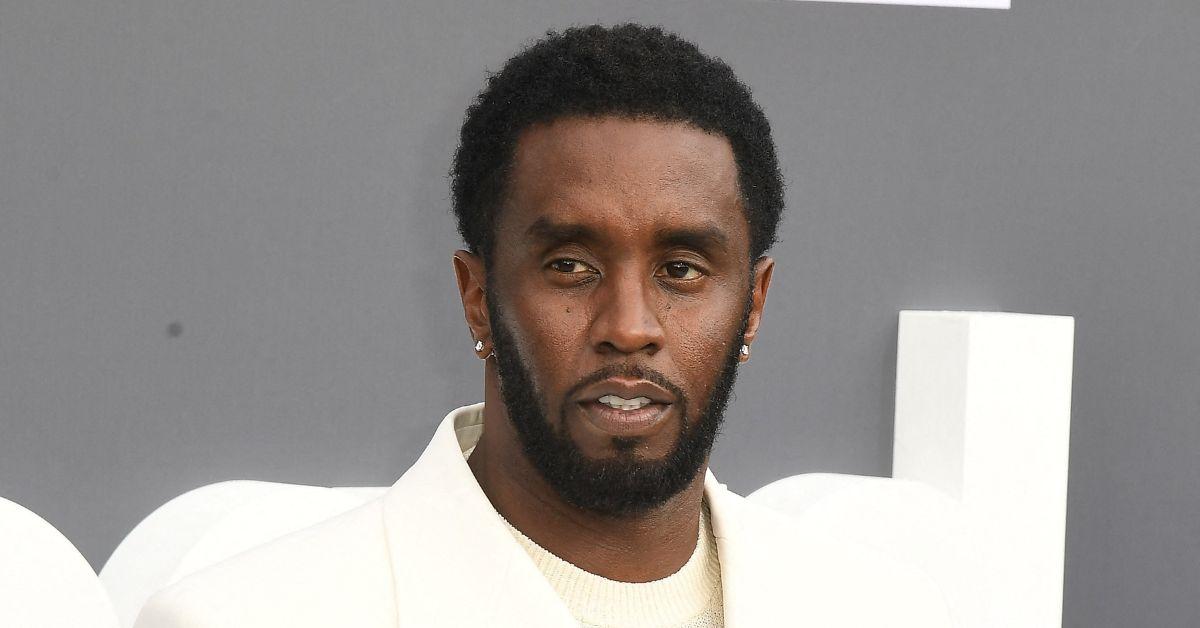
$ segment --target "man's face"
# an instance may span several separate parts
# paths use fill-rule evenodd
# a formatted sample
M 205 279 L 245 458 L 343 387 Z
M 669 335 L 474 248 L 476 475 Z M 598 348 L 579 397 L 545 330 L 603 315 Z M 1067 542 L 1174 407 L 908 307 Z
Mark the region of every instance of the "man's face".
M 598 513 L 617 516 L 635 514 L 663 503 L 691 483 L 707 459 L 737 372 L 738 354 L 752 309 L 753 274 L 749 261 L 749 231 L 739 199 L 735 161 L 727 140 L 685 124 L 611 117 L 564 119 L 526 129 L 517 143 L 507 202 L 496 224 L 496 244 L 487 272 L 487 304 L 501 390 L 508 415 L 529 461 L 567 502 Z

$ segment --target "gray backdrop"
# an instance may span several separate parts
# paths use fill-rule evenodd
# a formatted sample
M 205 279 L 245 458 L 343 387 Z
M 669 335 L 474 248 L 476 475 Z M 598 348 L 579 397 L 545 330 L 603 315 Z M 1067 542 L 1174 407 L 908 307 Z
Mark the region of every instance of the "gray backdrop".
M 1011 11 L 752 1 L 523 1 L 298 3 L 280 0 L 98 3 L 2 0 L 0 21 L 0 494 L 32 508 L 66 533 L 98 568 L 128 529 L 160 503 L 195 486 L 233 477 L 341 486 L 389 484 L 414 460 L 446 411 L 481 397 L 481 369 L 461 315 L 449 258 L 459 243 L 448 210 L 446 173 L 463 109 L 486 76 L 523 42 L 553 26 L 631 20 L 665 24 L 729 61 L 752 88 L 773 122 L 790 191 L 761 341 L 743 372 L 712 466 L 736 490 L 747 492 L 781 476 L 816 470 L 884 475 L 889 471 L 897 310 L 987 309 L 1075 315 L 1077 331 L 1064 623 L 1071 627 L 1194 626 L 1200 623 L 1200 391 L 1200 254 L 1200 4 L 1193 0 L 1015 0 Z

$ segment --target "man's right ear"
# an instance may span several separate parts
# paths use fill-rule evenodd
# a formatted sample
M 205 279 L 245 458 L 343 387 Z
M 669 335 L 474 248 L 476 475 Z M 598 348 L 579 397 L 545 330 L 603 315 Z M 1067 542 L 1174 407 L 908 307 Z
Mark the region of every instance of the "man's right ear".
M 491 354 L 492 348 L 490 324 L 486 299 L 486 271 L 481 257 L 469 251 L 460 249 L 455 251 L 453 258 L 453 264 L 464 312 L 465 319 L 469 327 L 473 340 L 473 348 L 481 358 L 485 358 Z

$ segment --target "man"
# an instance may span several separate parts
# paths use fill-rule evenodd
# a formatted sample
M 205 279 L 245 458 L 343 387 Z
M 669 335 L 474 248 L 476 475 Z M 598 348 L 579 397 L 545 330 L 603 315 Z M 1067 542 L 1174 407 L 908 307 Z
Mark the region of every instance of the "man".
M 739 364 L 750 358 L 775 264 L 768 256 L 783 205 L 782 183 L 767 120 L 728 66 L 662 30 L 628 25 L 572 29 L 548 36 L 507 62 L 468 110 L 452 172 L 454 210 L 468 249 L 456 251 L 452 261 L 475 352 L 484 360 L 484 402 L 450 412 L 419 461 L 379 500 L 193 575 L 153 597 L 139 619 L 138 628 L 477 626 L 728 626 L 948 626 L 941 596 L 923 575 L 729 493 L 706 467 Z

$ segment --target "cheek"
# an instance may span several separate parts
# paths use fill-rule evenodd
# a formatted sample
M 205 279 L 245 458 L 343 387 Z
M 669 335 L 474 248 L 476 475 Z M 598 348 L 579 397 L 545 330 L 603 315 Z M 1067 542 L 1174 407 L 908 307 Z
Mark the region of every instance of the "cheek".
M 516 327 L 515 332 L 523 354 L 536 368 L 536 375 L 548 394 L 563 384 L 553 379 L 560 373 L 577 373 L 574 364 L 586 342 L 588 313 L 583 305 L 577 302 L 540 295 L 536 298 L 525 299 L 514 310 L 514 319 L 510 324 Z
M 673 305 L 668 316 L 670 320 L 668 343 L 673 361 L 684 379 L 681 383 L 692 398 L 693 403 L 702 403 L 708 396 L 732 348 L 733 337 L 739 326 L 742 312 L 737 303 L 716 308 L 710 303 L 684 307 L 678 304 Z

